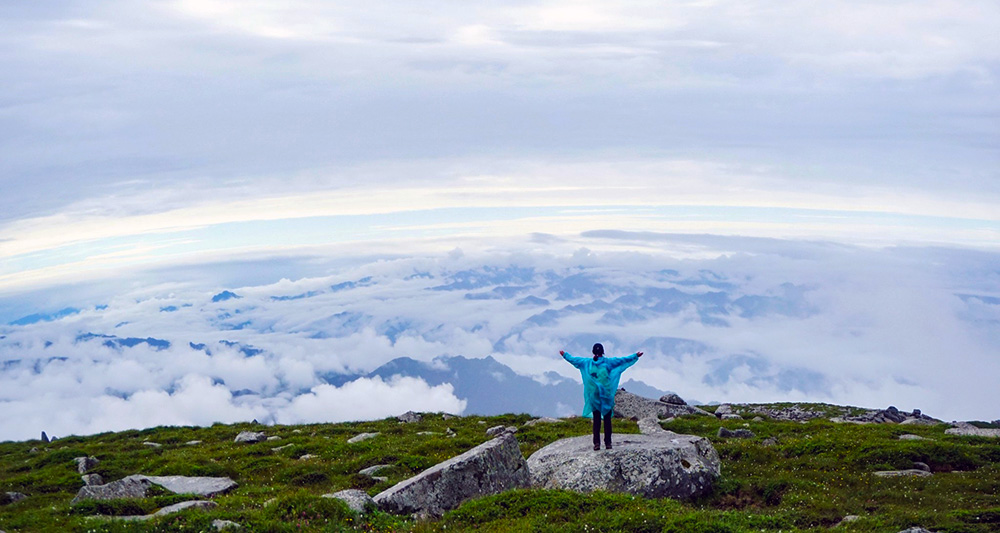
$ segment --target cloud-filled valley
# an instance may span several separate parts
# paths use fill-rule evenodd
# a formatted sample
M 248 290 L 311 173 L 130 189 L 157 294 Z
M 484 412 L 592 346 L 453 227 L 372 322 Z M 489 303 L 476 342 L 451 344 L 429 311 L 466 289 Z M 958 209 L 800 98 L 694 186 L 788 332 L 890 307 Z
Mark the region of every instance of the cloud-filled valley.
M 559 349 L 585 355 L 593 342 L 603 342 L 613 356 L 644 350 L 648 355 L 624 376 L 655 389 L 705 401 L 819 401 L 876 407 L 892 404 L 949 419 L 996 416 L 981 401 L 1000 378 L 998 260 L 996 253 L 916 248 L 860 248 L 828 243 L 704 237 L 701 252 L 684 256 L 658 251 L 625 252 L 600 245 L 616 241 L 673 243 L 697 241 L 688 236 L 601 234 L 594 249 L 572 249 L 570 241 L 552 246 L 550 251 L 430 254 L 418 257 L 367 259 L 333 267 L 331 273 L 262 284 L 222 287 L 200 284 L 108 294 L 103 302 L 55 308 L 11 319 L 0 330 L 0 401 L 7 416 L 0 439 L 29 439 L 43 429 L 56 435 L 168 424 L 205 424 L 254 419 L 270 423 L 377 418 L 411 410 L 467 413 L 469 389 L 458 381 L 460 361 L 493 357 L 494 381 L 481 385 L 495 395 L 517 395 L 502 380 L 530 376 L 533 390 L 572 384 L 579 376 L 557 356 Z M 563 392 L 528 410 L 540 414 L 577 412 L 576 396 Z M 426 363 L 444 374 L 392 375 L 391 364 L 374 374 L 369 373 L 399 358 Z M 472 399 L 478 410 L 486 400 Z

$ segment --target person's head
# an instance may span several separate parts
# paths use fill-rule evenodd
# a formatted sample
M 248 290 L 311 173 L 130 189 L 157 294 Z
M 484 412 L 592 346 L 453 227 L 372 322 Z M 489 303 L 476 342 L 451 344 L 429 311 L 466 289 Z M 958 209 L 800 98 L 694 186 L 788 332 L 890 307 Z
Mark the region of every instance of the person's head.
M 600 343 L 595 343 L 592 349 L 593 356 L 595 361 L 600 357 L 604 356 L 604 346 Z

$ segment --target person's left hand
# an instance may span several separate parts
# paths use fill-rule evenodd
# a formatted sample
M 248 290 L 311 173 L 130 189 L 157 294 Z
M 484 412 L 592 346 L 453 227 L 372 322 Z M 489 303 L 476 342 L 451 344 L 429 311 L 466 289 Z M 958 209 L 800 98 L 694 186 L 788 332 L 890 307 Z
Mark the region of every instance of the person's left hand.
M 641 357 L 643 354 L 643 352 L 637 352 L 637 357 Z

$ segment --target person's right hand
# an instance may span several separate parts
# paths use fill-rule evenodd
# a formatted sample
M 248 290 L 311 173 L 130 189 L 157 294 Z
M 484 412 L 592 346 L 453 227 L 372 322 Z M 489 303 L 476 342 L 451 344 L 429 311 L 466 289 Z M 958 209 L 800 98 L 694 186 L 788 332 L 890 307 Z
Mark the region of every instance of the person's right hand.
M 566 355 L 565 354 L 565 352 L 561 350 L 560 349 L 559 354 L 562 356 Z

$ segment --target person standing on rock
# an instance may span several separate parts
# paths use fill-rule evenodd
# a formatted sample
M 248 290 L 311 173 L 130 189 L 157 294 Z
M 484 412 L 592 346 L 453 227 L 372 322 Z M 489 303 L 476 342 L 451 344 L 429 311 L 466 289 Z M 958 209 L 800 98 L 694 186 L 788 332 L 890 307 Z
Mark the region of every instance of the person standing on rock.
M 603 417 L 605 449 L 612 449 L 612 427 L 611 422 L 616 394 L 622 373 L 642 356 L 644 352 L 638 352 L 628 356 L 615 358 L 604 357 L 604 346 L 598 343 L 593 346 L 593 359 L 576 357 L 564 351 L 558 352 L 565 360 L 581 371 L 584 388 L 584 405 L 583 416 L 593 415 L 593 434 L 594 450 L 600 450 L 601 421 Z

